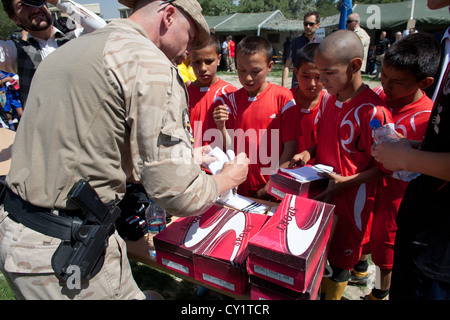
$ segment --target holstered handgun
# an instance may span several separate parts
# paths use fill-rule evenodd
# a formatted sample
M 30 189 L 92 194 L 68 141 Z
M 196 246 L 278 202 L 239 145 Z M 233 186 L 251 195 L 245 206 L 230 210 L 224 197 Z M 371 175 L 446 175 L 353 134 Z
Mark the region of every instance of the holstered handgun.
M 52 257 L 52 266 L 55 272 L 65 280 L 72 274 L 68 269 L 70 267 L 78 267 L 80 271 L 80 278 L 88 280 L 95 276 L 100 270 L 104 262 L 104 258 L 110 235 L 114 233 L 116 220 L 120 214 L 120 210 L 116 205 L 108 206 L 103 203 L 96 192 L 86 180 L 79 180 L 68 193 L 68 199 L 83 211 L 84 219 L 74 218 L 72 228 L 72 239 L 69 241 L 62 241 Z

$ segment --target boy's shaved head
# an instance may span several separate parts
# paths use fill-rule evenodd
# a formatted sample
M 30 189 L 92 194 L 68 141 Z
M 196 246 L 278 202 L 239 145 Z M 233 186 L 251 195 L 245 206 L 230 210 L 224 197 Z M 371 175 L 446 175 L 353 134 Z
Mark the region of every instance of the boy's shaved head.
M 317 50 L 316 54 L 319 54 L 326 58 L 333 58 L 337 62 L 344 64 L 348 64 L 352 59 L 357 58 L 363 59 L 364 51 L 362 43 L 360 39 L 355 32 L 348 30 L 339 30 L 332 33 L 323 40 L 320 44 Z

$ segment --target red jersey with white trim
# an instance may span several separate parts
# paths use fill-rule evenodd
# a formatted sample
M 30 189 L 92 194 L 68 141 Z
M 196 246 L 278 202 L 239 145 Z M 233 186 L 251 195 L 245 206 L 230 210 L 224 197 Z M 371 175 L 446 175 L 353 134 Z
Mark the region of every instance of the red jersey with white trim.
M 319 120 L 319 111 L 322 101 L 326 100 L 330 96 L 326 90 L 322 90 L 320 94 L 319 100 L 315 106 L 309 109 L 303 108 L 299 108 L 299 117 L 300 115 L 299 125 L 300 135 L 297 141 L 297 154 L 309 148 L 317 143 L 317 124 Z M 297 96 L 299 88 L 298 86 L 291 89 L 291 91 L 296 101 L 297 105 L 300 105 Z
M 393 246 L 397 229 L 395 221 L 399 207 L 408 184 L 408 182 L 389 177 L 378 182 L 373 226 L 371 243 L 376 244 L 373 248 L 382 247 L 382 244 L 386 243 Z M 403 135 L 406 138 L 410 140 L 423 140 L 433 106 L 433 101 L 422 91 L 423 95 L 419 100 L 401 108 L 389 108 L 393 116 L 396 131 Z M 387 268 L 392 267 L 393 259 L 393 251 L 386 261 L 380 261 L 380 266 Z M 386 102 L 387 98 L 382 87 L 378 87 L 373 90 L 378 94 L 382 100 Z M 386 253 L 379 254 L 386 260 Z
M 199 87 L 193 84 L 189 85 L 187 89 L 189 97 L 189 106 L 190 120 L 194 136 L 194 147 L 197 147 L 212 144 L 213 149 L 216 145 L 222 149 L 222 145 L 217 145 L 221 138 L 221 134 L 217 129 L 217 127 L 213 118 L 213 112 L 216 107 L 220 105 L 226 104 L 229 94 L 237 90 L 235 86 L 221 79 L 220 78 L 217 82 L 208 87 Z M 233 120 L 231 116 L 226 125 L 229 127 L 233 127 Z
M 406 138 L 410 140 L 420 141 L 424 139 L 425 132 L 433 106 L 433 102 L 422 90 L 422 97 L 415 102 L 412 103 L 401 108 L 389 108 L 394 119 L 395 129 Z M 372 90 L 379 95 L 382 100 L 386 103 L 387 97 L 382 87 L 377 87 Z
M 362 92 L 349 101 L 343 103 L 337 100 L 336 95 L 331 96 L 328 100 L 318 125 L 318 140 L 316 152 L 316 163 L 332 166 L 335 172 L 344 176 L 349 176 L 363 172 L 376 165 L 371 153 L 371 148 L 373 143 L 372 130 L 369 124 L 372 119 L 378 119 L 382 124 L 393 123 L 392 116 L 382 100 L 367 86 Z M 374 200 L 376 189 L 376 182 L 371 182 L 347 188 L 333 199 L 335 206 L 335 214 L 339 217 L 334 234 L 330 249 L 330 261 L 339 267 L 345 269 L 351 269 L 358 260 L 360 247 L 369 240 L 371 220 L 374 208 Z
M 249 97 L 246 90 L 242 88 L 230 95 L 230 108 L 235 116 L 234 133 L 234 149 L 235 153 L 245 152 L 249 158 L 250 162 L 247 180 L 238 187 L 238 193 L 244 196 L 252 196 L 268 182 L 271 173 L 277 170 L 279 165 L 279 158 L 282 152 L 284 143 L 298 138 L 298 108 L 290 90 L 281 86 L 269 83 L 267 87 L 262 93 L 255 97 Z

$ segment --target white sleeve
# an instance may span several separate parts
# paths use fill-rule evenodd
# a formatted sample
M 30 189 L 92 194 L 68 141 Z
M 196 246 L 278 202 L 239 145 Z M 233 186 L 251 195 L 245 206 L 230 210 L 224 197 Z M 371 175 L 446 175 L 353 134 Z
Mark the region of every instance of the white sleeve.
M 106 26 L 106 22 L 99 16 L 93 12 L 87 9 L 81 5 L 73 1 L 69 0 L 60 0 L 56 6 L 61 12 L 65 13 L 79 25 L 83 27 L 83 33 L 89 33 Z
M 2 70 L 8 72 L 17 74 L 18 73 L 17 66 L 17 50 L 16 46 L 12 40 L 8 40 L 6 41 L 0 40 L 0 70 Z

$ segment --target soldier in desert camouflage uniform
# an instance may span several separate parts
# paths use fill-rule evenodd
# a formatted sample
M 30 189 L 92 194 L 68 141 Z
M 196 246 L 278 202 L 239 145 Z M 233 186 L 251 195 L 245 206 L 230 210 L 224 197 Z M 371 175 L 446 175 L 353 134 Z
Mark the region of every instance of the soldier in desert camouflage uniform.
M 133 178 L 140 181 L 151 198 L 173 215 L 182 216 L 201 214 L 213 204 L 219 195 L 244 181 L 247 173 L 248 159 L 242 154 L 215 176 L 206 175 L 193 156 L 187 109 L 187 96 L 183 81 L 176 67 L 185 57 L 190 47 L 204 44 L 209 38 L 209 28 L 201 13 L 201 6 L 194 0 L 157 1 L 151 0 L 118 0 L 135 11 L 129 19 L 115 20 L 104 28 L 68 43 L 43 61 L 35 75 L 28 104 L 15 140 L 11 168 L 7 180 L 10 191 L 29 203 L 56 213 L 75 209 L 67 199 L 68 192 L 79 179 L 87 179 L 105 204 L 124 196 L 127 181 Z M 79 290 L 72 289 L 53 272 L 50 260 L 60 240 L 44 235 L 13 221 L 5 210 L 0 209 L 0 267 L 18 297 L 28 299 L 140 299 L 145 298 L 132 278 L 123 240 L 115 233 L 110 237 L 103 267 L 97 275 L 89 281 L 83 279 Z

